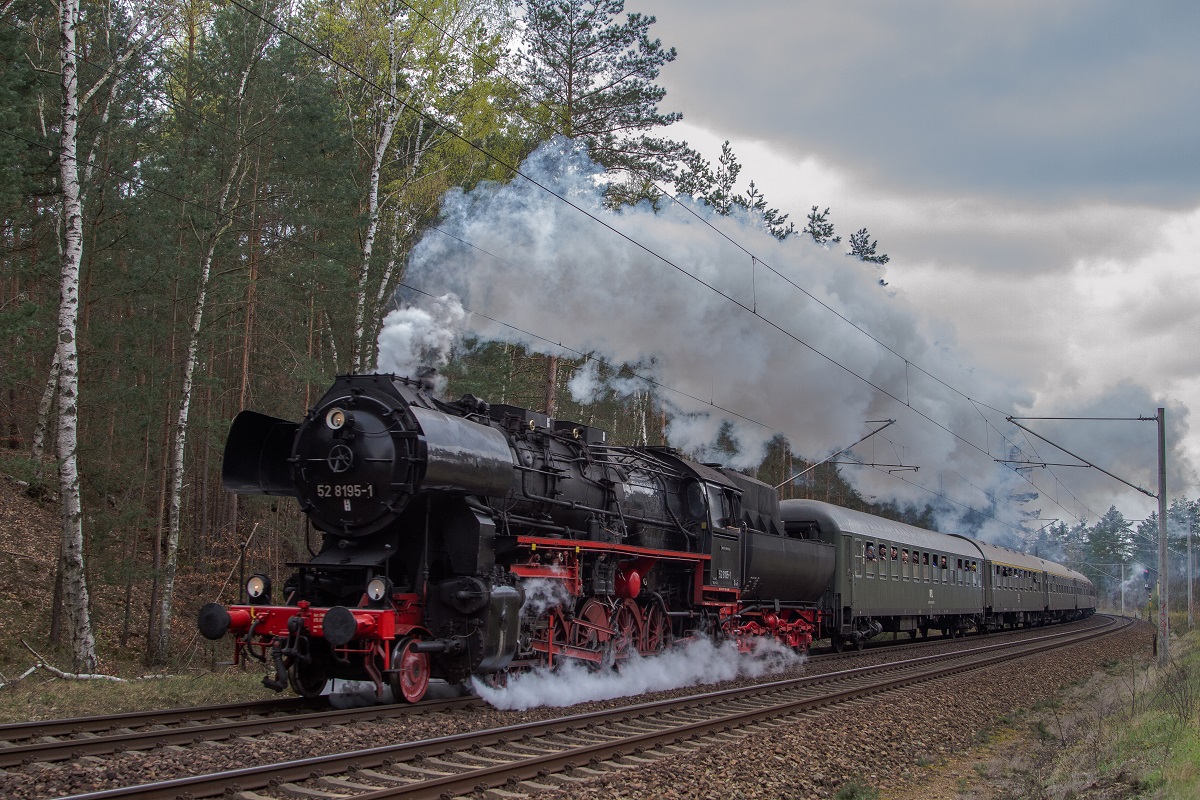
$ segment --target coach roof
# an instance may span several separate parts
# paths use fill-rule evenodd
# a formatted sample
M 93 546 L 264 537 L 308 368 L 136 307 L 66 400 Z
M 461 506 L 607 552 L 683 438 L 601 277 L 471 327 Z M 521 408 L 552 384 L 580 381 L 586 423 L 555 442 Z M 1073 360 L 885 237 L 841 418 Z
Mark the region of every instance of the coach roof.
M 992 544 L 974 539 L 970 539 L 980 550 L 986 559 L 1000 565 L 1038 572 L 1043 572 L 1060 577 L 1072 578 L 1087 581 L 1086 577 L 1075 571 L 1056 563 L 1040 557 L 1019 552 L 1010 548 Z
M 979 559 L 983 555 L 973 541 L 962 537 L 946 535 L 910 525 L 885 519 L 816 500 L 785 500 L 780 502 L 781 517 L 786 522 L 816 522 L 826 534 L 848 534 L 874 541 L 884 540 L 891 544 L 924 550 L 933 550 L 946 554 Z

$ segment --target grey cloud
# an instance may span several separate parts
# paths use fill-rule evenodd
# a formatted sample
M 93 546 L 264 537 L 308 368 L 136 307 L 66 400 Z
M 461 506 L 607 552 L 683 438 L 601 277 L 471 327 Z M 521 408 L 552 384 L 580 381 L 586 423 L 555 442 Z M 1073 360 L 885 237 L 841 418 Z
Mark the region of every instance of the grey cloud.
M 931 202 L 927 207 L 921 197 L 910 197 L 905 216 L 872 214 L 871 230 L 897 261 L 891 266 L 901 280 L 905 263 L 922 262 L 951 268 L 959 279 L 1001 271 L 1016 277 L 1071 271 L 1078 261 L 1096 258 L 1132 260 L 1153 250 L 1168 215 L 1158 210 L 1105 206 L 1073 208 L 1062 214 L 1059 209 L 1043 209 L 1012 204 L 994 205 L 977 202 L 949 205 Z
M 1200 4 L 1183 2 L 1140 4 L 1122 2 L 1016 3 L 913 2 L 860 4 L 680 2 L 676 0 L 647 0 L 628 7 L 658 15 L 654 33 L 679 51 L 679 59 L 663 71 L 667 108 L 682 111 L 691 122 L 738 137 L 782 139 L 800 155 L 816 152 L 881 188 L 954 193 L 964 189 L 998 197 L 1038 193 L 1043 202 L 1079 202 L 1085 198 L 1176 207 L 1200 202 L 1200 115 L 1194 99 L 1200 94 L 1200 51 L 1194 40 L 1200 25 Z

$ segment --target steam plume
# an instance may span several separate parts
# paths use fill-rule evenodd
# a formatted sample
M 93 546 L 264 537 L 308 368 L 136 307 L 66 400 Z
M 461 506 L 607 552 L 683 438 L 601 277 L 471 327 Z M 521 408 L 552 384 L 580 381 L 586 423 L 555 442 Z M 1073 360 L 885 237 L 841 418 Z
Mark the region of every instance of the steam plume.
M 944 507 L 958 514 L 967 506 L 986 512 L 972 532 L 987 537 L 1009 536 L 1019 514 L 1008 502 L 1017 491 L 1033 496 L 1057 487 L 1054 479 L 1022 473 L 996 465 L 994 459 L 1026 460 L 1029 441 L 1004 420 L 1004 414 L 1035 407 L 1038 399 L 1017 376 L 962 368 L 971 359 L 956 353 L 953 338 L 938 321 L 919 318 L 901 294 L 880 288 L 878 268 L 796 237 L 780 243 L 748 215 L 717 216 L 697 204 L 695 213 L 758 256 L 756 262 L 686 210 L 665 200 L 657 210 L 646 203 L 615 213 L 605 209 L 596 165 L 571 140 L 555 139 L 530 156 L 522 171 L 619 232 L 615 233 L 526 180 L 482 184 L 470 192 L 452 190 L 444 199 L 442 218 L 414 249 L 406 277 L 417 288 L 536 334 L 530 337 L 479 317 L 444 317 L 446 323 L 485 339 L 516 341 L 537 352 L 562 354 L 555 341 L 619 364 L 633 364 L 672 391 L 655 389 L 656 398 L 673 412 L 667 433 L 672 445 L 704 457 L 722 431 L 730 435 L 738 448 L 733 467 L 756 466 L 767 441 L 781 433 L 805 458 L 820 459 L 864 435 L 867 420 L 894 418 L 899 423 L 856 449 L 852 456 L 867 464 L 920 466 L 920 473 L 889 473 L 886 468 L 849 467 L 842 469 L 865 496 Z M 630 392 L 638 386 L 602 386 L 597 372 L 585 369 L 571 378 L 570 389 L 580 400 L 603 388 Z M 798 285 L 878 338 L 876 342 L 791 285 Z M 1116 391 L 1093 401 L 1098 406 L 1150 399 Z M 1187 428 L 1182 411 L 1173 415 L 1177 433 Z M 718 413 L 716 407 L 731 409 L 751 421 Z M 1103 510 L 1111 501 L 1088 497 Z M 411 334 L 413 341 L 444 342 Z
M 757 678 L 801 666 L 805 659 L 771 639 L 756 640 L 750 653 L 739 653 L 734 642 L 727 641 L 717 644 L 706 638 L 691 640 L 667 652 L 649 657 L 633 657 L 616 669 L 604 668 L 597 670 L 569 661 L 554 671 L 541 668 L 512 676 L 504 688 L 489 687 L 477 679 L 472 679 L 475 690 L 485 701 L 497 708 L 508 710 L 521 710 L 540 706 L 563 707 L 589 702 L 744 678 Z

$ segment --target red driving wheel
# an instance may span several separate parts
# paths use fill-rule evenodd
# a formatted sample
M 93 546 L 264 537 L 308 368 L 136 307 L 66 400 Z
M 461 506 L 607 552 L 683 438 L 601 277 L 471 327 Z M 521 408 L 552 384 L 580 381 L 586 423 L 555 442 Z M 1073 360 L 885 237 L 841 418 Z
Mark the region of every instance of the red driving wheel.
M 418 640 L 414 637 L 405 637 L 396 644 L 392 654 L 392 670 L 389 677 L 389 683 L 397 701 L 402 700 L 409 703 L 419 702 L 424 696 L 428 688 L 430 680 L 430 666 L 428 654 L 417 652 L 415 648 Z

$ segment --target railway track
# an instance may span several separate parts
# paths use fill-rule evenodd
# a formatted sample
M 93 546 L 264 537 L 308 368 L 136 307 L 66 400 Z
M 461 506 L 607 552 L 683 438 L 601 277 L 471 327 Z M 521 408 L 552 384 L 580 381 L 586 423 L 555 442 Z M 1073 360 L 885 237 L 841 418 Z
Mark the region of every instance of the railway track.
M 238 796 L 251 800 L 272 797 L 353 798 L 361 800 L 388 798 L 449 798 L 477 792 L 494 797 L 517 798 L 567 782 L 584 780 L 618 770 L 637 769 L 665 755 L 687 752 L 721 740 L 737 739 L 773 726 L 789 724 L 808 713 L 883 692 L 991 666 L 1009 660 L 1075 644 L 1122 630 L 1133 621 L 1108 618 L 1104 624 L 1084 629 L 1051 632 L 1012 643 L 978 639 L 976 647 L 888 663 L 542 721 L 444 737 L 73 796 L 72 800 Z
M 55 762 L 86 756 L 101 756 L 133 750 L 145 750 L 172 745 L 182 745 L 276 732 L 288 732 L 320 726 L 347 724 L 406 715 L 451 710 L 482 703 L 477 697 L 428 700 L 416 705 L 396 704 L 331 710 L 326 702 L 296 698 L 110 715 L 0 726 L 0 769 L 26 765 L 35 762 Z

